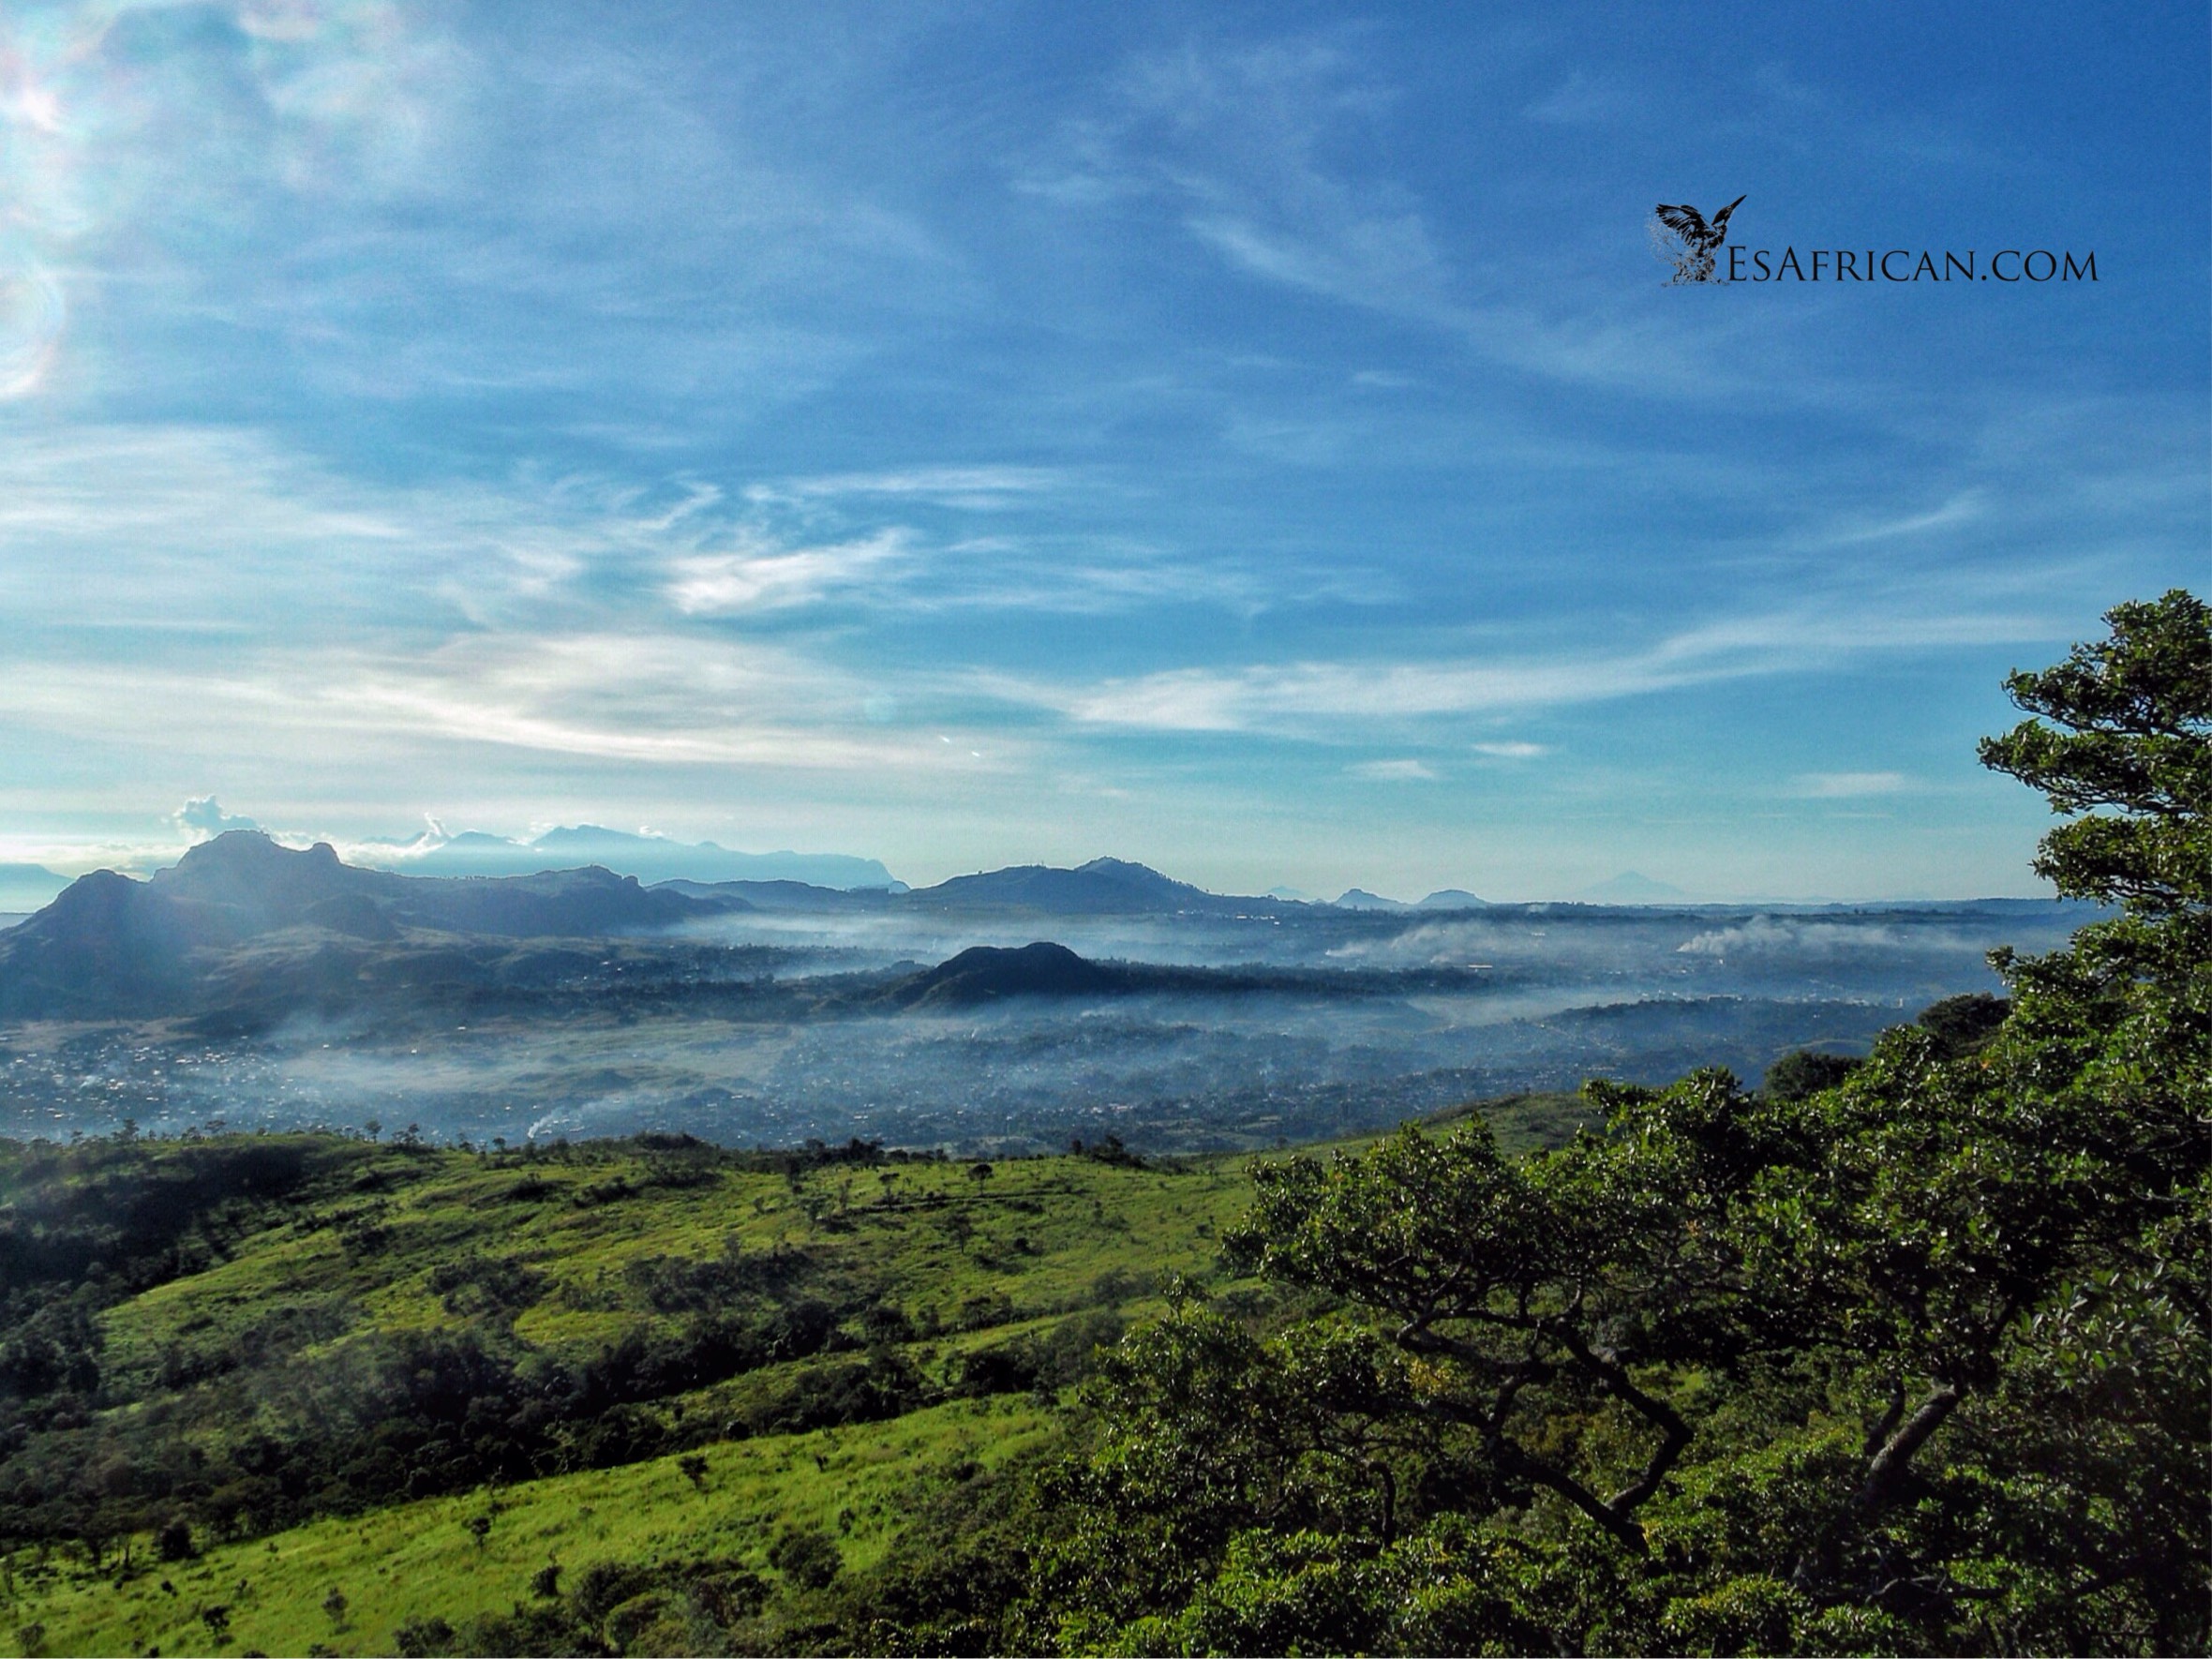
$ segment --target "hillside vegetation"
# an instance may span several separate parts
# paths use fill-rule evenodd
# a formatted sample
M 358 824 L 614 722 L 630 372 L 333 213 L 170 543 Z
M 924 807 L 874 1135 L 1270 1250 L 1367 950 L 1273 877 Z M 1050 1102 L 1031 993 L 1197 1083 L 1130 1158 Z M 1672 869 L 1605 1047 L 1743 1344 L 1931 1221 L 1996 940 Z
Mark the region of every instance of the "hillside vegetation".
M 1858 1055 L 1799 1054 L 1754 1091 L 1710 1067 L 1662 1089 L 1593 1082 L 1577 1099 L 1513 1096 L 1369 1141 L 1228 1164 L 1149 1162 L 1111 1137 L 1054 1158 L 973 1164 L 854 1143 L 742 1154 L 672 1135 L 520 1152 L 291 1135 L 0 1148 L 0 1590 L 24 1652 L 556 1653 L 892 1652 L 2203 1652 L 2212 1642 L 2212 609 L 2181 592 L 2112 613 L 2113 637 L 2009 687 L 2032 718 L 1982 751 L 2067 813 L 2036 866 L 2065 893 L 2118 908 L 2050 954 L 1995 956 L 2009 995 L 1948 997 Z
M 696 1559 L 805 1589 L 767 1556 L 788 1527 L 833 1536 L 840 1562 L 864 1566 L 940 1477 L 957 1487 L 1052 1434 L 1032 1400 L 1077 1379 L 1172 1275 L 1213 1276 L 1216 1233 L 1249 1202 L 1248 1181 L 1221 1165 L 1149 1167 L 1111 1143 L 1089 1155 L 983 1164 L 890 1155 L 868 1143 L 743 1155 L 674 1136 L 511 1152 L 275 1135 L 0 1147 L 0 1602 L 52 1652 L 219 1649 L 387 1651 L 400 1619 L 502 1611 L 550 1560 Z M 351 1611 L 336 1622 L 320 1611 L 334 1573 Z M 463 1522 L 494 1517 L 479 1541 Z

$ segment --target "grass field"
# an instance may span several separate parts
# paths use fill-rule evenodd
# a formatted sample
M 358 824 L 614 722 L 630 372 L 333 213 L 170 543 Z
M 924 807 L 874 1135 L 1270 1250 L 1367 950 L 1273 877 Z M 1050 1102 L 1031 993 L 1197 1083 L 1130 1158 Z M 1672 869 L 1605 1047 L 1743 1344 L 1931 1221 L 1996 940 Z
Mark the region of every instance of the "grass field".
M 741 1604 L 712 1639 L 770 1644 L 838 1579 L 867 1574 L 916 1514 L 1065 1433 L 1057 1397 L 1126 1323 L 1150 1314 L 1176 1275 L 1226 1289 L 1218 1243 L 1252 1194 L 1243 1158 L 1145 1164 L 1115 1150 L 979 1164 L 821 1149 L 782 1163 L 672 1139 L 489 1152 L 296 1135 L 0 1152 L 0 1224 L 46 1246 L 78 1233 L 120 1251 L 109 1217 L 135 1216 L 141 1292 L 109 1297 L 80 1339 L 97 1358 L 97 1391 L 59 1394 L 1 1424 L 0 1605 L 0 1648 L 42 1653 L 390 1653 L 411 1620 L 468 1621 L 550 1604 L 602 1562 L 717 1573 Z M 1492 1121 L 1508 1147 L 1558 1143 L 1589 1118 L 1572 1096 L 1497 1101 Z M 609 1611 L 623 1652 L 695 1639 L 651 1623 L 670 1598 L 647 1591 Z M 478 1438 L 497 1441 L 540 1386 L 561 1400 L 486 1478 L 468 1459 Z M 458 1353 L 492 1378 L 486 1422 L 473 1395 L 425 1394 L 425 1377 Z M 771 1334 L 698 1375 L 703 1332 Z M 816 1539 L 805 1571 L 771 1554 L 794 1532 Z
M 597 1562 L 721 1558 L 776 1579 L 767 1550 L 782 1531 L 813 1526 L 835 1536 L 847 1571 L 872 1565 L 917 1502 L 1043 1442 L 1053 1432 L 1044 1411 L 1026 1397 L 949 1402 L 886 1422 L 708 1447 L 705 1476 L 696 1487 L 671 1457 L 394 1506 L 357 1519 L 326 1519 L 268 1537 L 214 1547 L 188 1564 L 146 1566 L 121 1577 L 18 1563 L 9 1629 L 43 1624 L 43 1653 L 302 1654 L 317 1644 L 341 1655 L 392 1653 L 401 1622 L 430 1614 L 455 1622 L 531 1601 L 532 1575 L 556 1562 L 573 1578 Z M 224 1641 L 201 1615 L 211 1607 L 225 1609 Z M 468 1526 L 477 1517 L 491 1521 L 480 1544 Z M 344 1596 L 343 1612 L 324 1610 L 333 1589 Z

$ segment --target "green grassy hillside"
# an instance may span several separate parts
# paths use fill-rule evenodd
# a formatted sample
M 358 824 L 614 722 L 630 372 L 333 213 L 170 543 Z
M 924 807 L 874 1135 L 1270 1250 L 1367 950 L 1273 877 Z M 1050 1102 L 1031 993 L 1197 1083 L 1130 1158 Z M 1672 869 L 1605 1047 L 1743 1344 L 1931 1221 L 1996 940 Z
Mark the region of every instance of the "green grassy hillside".
M 823 1590 L 770 1562 L 778 1541 L 797 1534 L 830 1540 L 836 1573 L 859 1576 L 878 1562 L 908 1516 L 935 1494 L 957 1495 L 1054 1436 L 1044 1412 L 1026 1397 L 959 1401 L 919 1410 L 894 1421 L 708 1447 L 695 1484 L 672 1457 L 384 1507 L 357 1518 L 321 1520 L 268 1537 L 217 1547 L 187 1563 L 147 1563 L 112 1577 L 56 1562 L 41 1572 L 19 1561 L 11 1625 L 43 1624 L 41 1651 L 53 1653 L 308 1652 L 392 1653 L 411 1622 L 441 1619 L 460 1630 L 480 1618 L 555 1606 L 532 1582 L 574 1595 L 597 1566 L 684 1563 L 688 1583 L 716 1578 L 733 1627 L 772 1648 L 770 1634 L 801 1622 Z M 646 1588 L 614 1601 L 600 1615 L 639 1652 L 684 1646 L 682 1599 Z M 647 1628 L 665 1618 L 679 1627 L 655 1640 Z M 480 1543 L 470 1523 L 486 1522 Z
M 978 1507 L 1011 1502 L 997 1471 L 1048 1459 L 1073 1430 L 1067 1392 L 1177 1278 L 1218 1282 L 1217 1237 L 1250 1203 L 1249 1173 L 1233 1158 L 1146 1162 L 1108 1138 L 1083 1154 L 983 1163 L 851 1144 L 742 1154 L 676 1136 L 512 1150 L 438 1147 L 327 1135 L 0 1144 L 0 1645 L 50 1653 L 445 1650 L 711 1651 L 839 1646 L 930 1572 L 943 1539 L 972 1546 Z M 1517 1147 L 1566 1139 L 1590 1109 L 1573 1097 L 1519 1097 L 1494 1104 L 1501 1139 Z M 915 1559 L 883 1566 L 915 1520 L 935 1514 Z
M 1118 1150 L 983 1165 L 819 1144 L 787 1154 L 733 1154 L 675 1136 L 517 1152 L 440 1149 L 315 1135 L 0 1147 L 0 1636 L 46 1652 L 389 1651 L 407 1618 L 467 1619 L 534 1601 L 526 1581 L 552 1562 L 705 1562 L 746 1587 L 719 1603 L 731 1625 L 795 1618 L 813 1569 L 774 1567 L 766 1552 L 792 1529 L 834 1539 L 841 1572 L 864 1570 L 938 1482 L 973 1480 L 1056 1433 L 1041 1408 L 1176 1275 L 1215 1276 L 1215 1233 L 1246 1207 L 1249 1184 L 1230 1163 L 1146 1165 Z

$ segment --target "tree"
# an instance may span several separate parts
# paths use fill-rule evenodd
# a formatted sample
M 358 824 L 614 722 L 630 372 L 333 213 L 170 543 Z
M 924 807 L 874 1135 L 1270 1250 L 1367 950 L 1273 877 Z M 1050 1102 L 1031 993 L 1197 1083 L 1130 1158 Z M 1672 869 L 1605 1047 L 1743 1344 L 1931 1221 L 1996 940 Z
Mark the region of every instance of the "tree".
M 1786 1100 L 1798 1099 L 1838 1084 L 1860 1065 L 1858 1057 L 1811 1050 L 1796 1050 L 1783 1055 L 1768 1069 L 1761 1088 L 1768 1097 Z
M 1340 1303 L 1343 1314 L 1263 1340 L 1220 1315 L 1183 1312 L 1129 1340 L 1092 1393 L 1106 1426 L 1072 1492 L 1070 1542 L 1041 1582 L 1064 1600 L 1061 1640 L 1088 1648 L 1548 1647 L 1584 1651 L 2202 1651 L 2212 1637 L 2207 1243 L 2212 1237 L 2212 611 L 2184 592 L 2111 612 L 2111 636 L 2008 687 L 2033 720 L 1982 746 L 1983 760 L 2044 790 L 2070 820 L 2046 837 L 2036 867 L 2065 893 L 2123 906 L 2046 958 L 1995 957 L 2010 1001 L 1952 999 L 1881 1039 L 1863 1064 L 1749 1096 L 1725 1071 L 1699 1072 L 1665 1090 L 1587 1085 L 1609 1112 L 1607 1132 L 1517 1161 L 1478 1124 L 1442 1140 L 1411 1128 L 1366 1151 L 1256 1165 L 1257 1203 L 1226 1244 L 1243 1268 Z M 1365 1345 L 1333 1394 L 1293 1380 L 1326 1340 Z M 1397 1502 L 1351 1502 L 1364 1467 L 1388 1468 Z
M 2212 901 L 2212 606 L 2177 589 L 2156 602 L 2124 605 L 2108 613 L 2110 639 L 2075 647 L 2067 662 L 2040 672 L 2015 672 L 2006 681 L 2009 695 L 2034 718 L 1980 745 L 1982 762 L 2045 793 L 2056 813 L 2083 815 L 2045 836 L 2033 867 L 2064 895 L 2125 903 L 2134 916 L 2202 915 Z

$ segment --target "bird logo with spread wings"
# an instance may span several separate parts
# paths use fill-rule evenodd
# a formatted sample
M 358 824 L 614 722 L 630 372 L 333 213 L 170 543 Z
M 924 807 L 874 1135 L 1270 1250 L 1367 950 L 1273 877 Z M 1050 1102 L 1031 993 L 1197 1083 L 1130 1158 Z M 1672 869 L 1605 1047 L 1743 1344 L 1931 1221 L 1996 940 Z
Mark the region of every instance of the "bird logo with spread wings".
M 1692 205 L 1657 204 L 1651 229 L 1655 252 L 1674 269 L 1673 283 L 1715 281 L 1717 250 L 1725 244 L 1728 217 L 1745 198 L 1741 196 L 1708 220 Z

